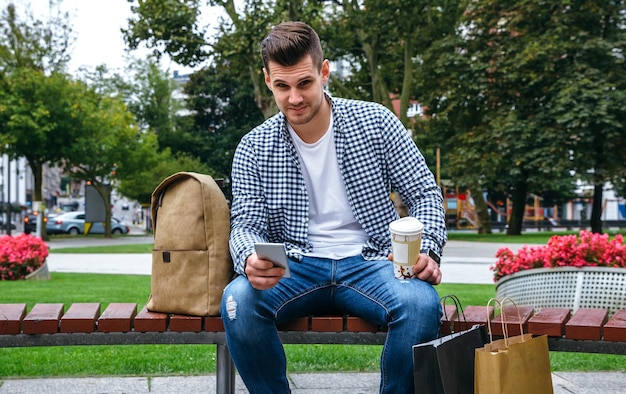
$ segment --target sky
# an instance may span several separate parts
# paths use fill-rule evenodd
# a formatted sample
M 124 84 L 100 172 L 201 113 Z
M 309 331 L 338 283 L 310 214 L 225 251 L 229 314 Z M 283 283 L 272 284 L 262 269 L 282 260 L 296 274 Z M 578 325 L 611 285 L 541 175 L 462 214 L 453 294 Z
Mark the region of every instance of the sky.
M 72 59 L 69 65 L 69 72 L 74 74 L 82 65 L 91 68 L 101 64 L 106 64 L 109 69 L 122 69 L 125 65 L 125 45 L 120 28 L 127 28 L 127 19 L 132 16 L 131 5 L 128 0 L 63 0 L 61 4 L 61 11 L 69 13 L 75 37 L 72 53 Z M 44 19 L 48 12 L 48 0 L 0 0 L 3 12 L 9 3 L 13 2 L 20 7 L 28 3 L 34 13 Z M 214 23 L 221 9 L 211 8 L 202 12 L 202 24 Z M 177 70 L 182 73 L 188 72 L 189 70 L 165 59 L 163 66 L 173 72 Z M 145 49 L 131 52 L 132 56 L 141 57 L 149 52 Z

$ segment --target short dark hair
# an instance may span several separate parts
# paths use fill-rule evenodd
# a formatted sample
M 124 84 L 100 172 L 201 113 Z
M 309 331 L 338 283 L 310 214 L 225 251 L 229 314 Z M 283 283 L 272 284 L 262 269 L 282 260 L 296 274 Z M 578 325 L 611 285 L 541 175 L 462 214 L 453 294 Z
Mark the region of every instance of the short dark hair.
M 313 63 L 320 71 L 323 60 L 323 54 L 319 37 L 313 28 L 302 22 L 283 22 L 272 29 L 263 40 L 261 44 L 261 54 L 265 69 L 269 70 L 268 66 L 270 61 L 277 63 L 282 66 L 293 66 L 301 60 L 307 55 L 310 55 Z

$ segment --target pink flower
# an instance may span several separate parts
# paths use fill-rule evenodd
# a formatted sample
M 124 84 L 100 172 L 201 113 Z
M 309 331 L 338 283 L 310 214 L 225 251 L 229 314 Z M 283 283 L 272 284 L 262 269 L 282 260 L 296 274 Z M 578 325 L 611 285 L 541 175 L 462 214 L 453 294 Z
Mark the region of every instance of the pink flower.
M 8 280 L 23 279 L 28 274 L 34 271 L 43 265 L 49 253 L 48 247 L 41 238 L 32 236 L 27 234 L 21 234 L 17 236 L 4 236 L 0 237 L 0 280 Z
M 546 245 L 532 247 L 524 246 L 515 254 L 508 248 L 502 248 L 496 252 L 496 264 L 490 268 L 494 273 L 494 282 L 503 277 L 521 271 L 534 268 L 571 266 L 575 267 L 596 266 L 602 266 L 622 268 L 626 268 L 626 248 L 621 234 L 616 235 L 613 239 L 609 239 L 608 234 L 597 234 L 583 229 L 576 235 L 552 236 Z

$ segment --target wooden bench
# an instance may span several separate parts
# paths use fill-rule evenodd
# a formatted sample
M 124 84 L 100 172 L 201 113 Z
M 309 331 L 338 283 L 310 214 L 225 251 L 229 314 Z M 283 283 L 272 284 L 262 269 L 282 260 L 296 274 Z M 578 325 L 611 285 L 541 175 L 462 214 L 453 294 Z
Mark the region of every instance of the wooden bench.
M 149 312 L 145 308 L 138 312 L 136 303 L 110 303 L 103 312 L 99 303 L 74 303 L 66 310 L 63 304 L 36 304 L 29 312 L 25 304 L 0 304 L 0 347 L 63 346 L 86 345 L 189 344 L 213 344 L 217 346 L 217 363 L 216 367 L 217 393 L 234 393 L 235 370 L 227 348 L 222 320 L 218 317 L 198 317 Z M 486 325 L 488 312 L 491 319 L 493 334 L 497 337 L 502 336 L 502 316 L 509 335 L 519 335 L 520 325 L 525 332 L 549 336 L 550 351 L 582 352 L 626 355 L 626 310 L 618 311 L 610 317 L 605 309 L 580 309 L 573 313 L 567 308 L 543 308 L 536 313 L 531 307 L 519 306 L 521 323 L 512 307 L 505 307 L 502 313 L 494 317 L 494 306 L 467 306 L 464 310 L 465 319 L 457 319 L 456 308 L 446 304 L 446 312 L 441 327 L 442 334 L 467 328 L 475 324 Z M 348 316 L 316 316 L 301 318 L 279 326 L 281 340 L 286 344 L 353 344 L 382 345 L 386 337 L 385 328 L 370 323 L 360 318 Z

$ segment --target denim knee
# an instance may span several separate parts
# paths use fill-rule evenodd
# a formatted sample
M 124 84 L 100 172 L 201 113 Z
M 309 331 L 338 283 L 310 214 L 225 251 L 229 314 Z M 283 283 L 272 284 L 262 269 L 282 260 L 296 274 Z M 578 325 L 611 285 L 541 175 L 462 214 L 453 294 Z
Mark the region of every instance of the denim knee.
M 235 320 L 240 312 L 238 307 L 241 305 L 246 305 L 246 309 L 253 306 L 253 302 L 249 302 L 255 297 L 251 294 L 254 290 L 245 277 L 241 276 L 236 278 L 228 284 L 224 290 L 221 302 L 220 311 L 222 319 L 225 324 L 227 320 Z

